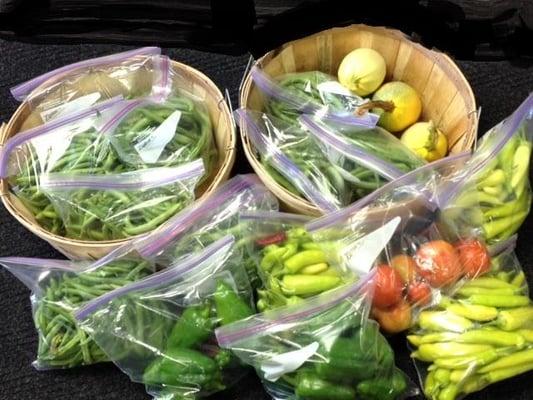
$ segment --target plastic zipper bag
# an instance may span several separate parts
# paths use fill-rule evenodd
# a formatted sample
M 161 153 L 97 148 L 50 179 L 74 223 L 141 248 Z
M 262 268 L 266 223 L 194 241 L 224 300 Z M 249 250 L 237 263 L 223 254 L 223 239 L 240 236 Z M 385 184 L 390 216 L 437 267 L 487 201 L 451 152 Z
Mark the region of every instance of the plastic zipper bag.
M 336 169 L 329 161 L 307 132 L 297 124 L 289 125 L 266 114 L 240 108 L 236 111 L 238 123 L 241 127 L 245 126 L 250 140 L 258 153 L 262 163 L 273 179 L 292 193 L 298 196 L 302 195 L 323 211 L 332 211 L 348 204 L 350 195 L 349 191 L 342 177 Z
M 450 295 L 441 298 L 438 305 L 421 313 L 418 322 L 412 329 L 407 337 L 410 344 L 425 396 L 429 399 L 443 398 L 453 400 L 481 390 L 492 384 L 533 370 L 533 303 L 528 296 L 528 289 L 524 274 L 514 252 L 515 239 L 511 238 L 507 243 L 507 248 L 497 250 L 491 255 L 490 268 L 486 273 L 467 282 Z
M 202 160 L 198 160 L 173 168 L 154 168 L 116 174 L 96 175 L 85 175 L 66 173 L 47 174 L 40 179 L 40 189 L 48 196 L 62 220 L 67 237 L 79 240 L 111 240 L 144 234 L 154 229 L 194 201 L 196 184 L 205 173 Z
M 236 249 L 243 251 L 250 238 L 239 220 L 239 213 L 248 210 L 278 210 L 278 201 L 266 188 L 254 174 L 236 176 L 221 186 L 205 201 L 194 203 L 169 220 L 151 234 L 136 240 L 133 245 L 140 257 L 152 259 L 160 266 L 169 265 L 188 255 L 199 251 L 228 234 L 233 234 L 236 238 Z M 259 286 L 258 278 L 254 261 L 244 252 L 243 257 L 243 264 L 248 274 L 250 282 L 254 288 Z M 124 245 L 125 250 L 130 249 Z
M 39 224 L 53 233 L 62 233 L 63 227 L 61 221 L 55 214 L 52 206 L 48 199 L 40 189 L 40 177 L 44 174 L 56 172 L 67 172 L 79 174 L 100 174 L 123 170 L 118 157 L 106 138 L 100 134 L 100 129 L 125 102 L 118 97 L 81 111 L 18 134 L 8 140 L 0 153 L 0 178 L 7 179 L 11 190 L 23 204 Z
M 346 89 L 332 76 L 319 71 L 299 72 L 272 77 L 266 72 L 255 66 L 251 69 L 250 74 L 254 82 L 266 97 L 264 111 L 289 124 L 294 124 L 301 113 L 326 115 L 335 120 L 357 126 L 374 127 L 380 116 L 370 113 L 359 115 L 354 114 L 358 107 L 363 104 L 365 100 Z
M 208 177 L 215 166 L 217 159 L 217 151 L 214 143 L 212 122 L 205 106 L 200 99 L 183 91 L 169 93 L 163 90 L 156 95 L 146 98 L 133 100 L 124 105 L 108 122 L 101 131 L 108 136 L 122 163 L 132 168 L 174 166 L 192 161 L 197 158 L 203 158 Z
M 529 170 L 531 154 L 533 130 L 533 93 L 522 103 L 512 115 L 494 127 L 482 137 L 471 159 L 464 168 L 451 175 L 441 191 L 440 200 L 449 220 L 454 223 L 456 229 L 460 231 L 473 231 L 490 243 L 504 241 L 516 233 L 529 213 L 531 202 L 531 189 L 529 179 Z
M 219 348 L 213 336 L 214 328 L 253 315 L 252 295 L 247 276 L 241 264 L 241 254 L 234 249 L 234 237 L 226 236 L 198 253 L 181 260 L 168 268 L 143 280 L 106 294 L 77 309 L 76 320 L 104 351 L 111 360 L 134 381 L 145 384 L 148 392 L 156 398 L 196 398 L 217 392 L 236 382 L 246 371 L 229 352 Z
M 260 377 L 268 386 L 270 394 L 275 387 L 281 398 L 301 398 L 330 400 L 363 398 L 371 400 L 401 399 L 415 392 L 406 377 L 394 364 L 394 354 L 386 340 L 379 332 L 379 326 L 367 318 L 372 294 L 372 274 L 368 274 L 364 279 L 311 298 L 302 303 L 255 315 L 246 319 L 217 329 L 216 334 L 220 347 L 229 349 L 245 363 L 254 367 Z
M 0 263 L 31 290 L 31 300 L 33 319 L 38 335 L 38 344 L 37 357 L 33 364 L 36 369 L 68 368 L 109 361 L 104 352 L 78 326 L 72 314 L 79 306 L 103 294 L 148 276 L 155 270 L 149 261 L 125 257 L 109 258 L 107 262 L 95 268 L 87 262 L 17 257 L 0 257 Z
M 299 119 L 302 124 L 314 137 L 332 164 L 335 165 L 344 178 L 351 183 L 354 189 L 355 201 L 383 185 L 387 181 L 396 179 L 406 173 L 424 165 L 425 161 L 420 158 L 406 147 L 393 135 L 379 127 L 367 128 L 355 128 L 347 125 L 336 123 L 325 123 L 323 119 L 303 114 Z
M 13 87 L 11 91 L 14 98 L 28 103 L 32 112 L 22 125 L 22 130 L 29 129 L 78 110 L 89 108 L 97 103 L 119 95 L 127 98 L 147 96 L 151 93 L 152 87 L 158 78 L 157 59 L 162 50 L 157 47 L 146 47 L 138 49 L 87 60 L 65 66 L 49 72 Z

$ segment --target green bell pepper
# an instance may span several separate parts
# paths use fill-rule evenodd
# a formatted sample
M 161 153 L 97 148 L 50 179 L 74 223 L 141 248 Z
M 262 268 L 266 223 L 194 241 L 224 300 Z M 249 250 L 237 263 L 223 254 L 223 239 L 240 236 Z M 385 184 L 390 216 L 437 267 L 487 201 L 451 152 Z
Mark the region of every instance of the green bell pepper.
M 205 305 L 188 307 L 183 313 L 178 321 L 174 326 L 167 342 L 167 347 L 176 348 L 176 347 L 185 348 L 192 348 L 206 341 L 213 331 L 213 324 L 210 317 L 211 315 L 210 305 Z
M 249 317 L 254 313 L 251 307 L 247 304 L 223 281 L 218 281 L 214 295 L 214 299 L 217 316 L 220 320 L 220 325 L 226 325 L 239 320 Z

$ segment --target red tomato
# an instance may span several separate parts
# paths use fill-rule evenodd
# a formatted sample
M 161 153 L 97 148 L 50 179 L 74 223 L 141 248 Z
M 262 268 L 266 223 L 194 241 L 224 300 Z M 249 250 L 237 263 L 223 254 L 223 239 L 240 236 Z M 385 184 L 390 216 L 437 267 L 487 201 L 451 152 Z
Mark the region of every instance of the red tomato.
M 466 276 L 471 279 L 486 273 L 490 270 L 490 257 L 487 249 L 485 245 L 476 239 L 469 239 L 458 242 L 454 245 L 459 255 L 459 258 Z
M 462 268 L 458 253 L 451 244 L 443 240 L 436 240 L 424 244 L 419 248 L 414 258 L 417 265 L 417 273 L 421 276 L 433 287 L 442 287 L 456 282 L 462 276 Z
M 379 323 L 381 328 L 386 332 L 391 333 L 397 333 L 408 329 L 411 325 L 412 316 L 411 307 L 406 301 L 402 300 L 393 307 L 386 310 L 382 310 L 375 308 L 372 309 L 372 316 Z
M 373 300 L 373 305 L 378 308 L 386 308 L 395 305 L 401 300 L 403 288 L 401 277 L 397 271 L 387 265 L 381 265 L 377 267 L 375 290 Z
M 403 282 L 407 284 L 407 283 L 411 282 L 415 279 L 416 275 L 416 264 L 413 258 L 407 255 L 397 255 L 393 257 L 389 265 L 399 273 L 401 277 Z
M 431 288 L 427 283 L 423 282 L 413 282 L 409 285 L 408 292 L 408 299 L 411 304 L 419 306 L 424 306 L 430 303 L 431 297 Z

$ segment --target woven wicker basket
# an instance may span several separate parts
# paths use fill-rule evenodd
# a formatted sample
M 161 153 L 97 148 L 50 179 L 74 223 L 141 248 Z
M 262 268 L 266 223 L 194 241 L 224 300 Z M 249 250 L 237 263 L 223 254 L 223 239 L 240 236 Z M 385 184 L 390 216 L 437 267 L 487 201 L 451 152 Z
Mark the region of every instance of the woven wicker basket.
M 193 68 L 181 63 L 172 61 L 174 70 L 183 76 L 190 86 L 185 89 L 204 100 L 209 112 L 214 128 L 214 138 L 219 154 L 218 165 L 214 168 L 213 173 L 197 191 L 198 201 L 205 199 L 228 178 L 235 160 L 236 135 L 230 110 L 221 92 L 207 76 Z M 10 191 L 6 180 L 0 180 L 0 195 L 7 210 L 24 226 L 32 232 L 49 243 L 60 252 L 73 259 L 94 259 L 99 258 L 131 239 L 95 242 L 75 240 L 52 234 L 37 224 L 33 216 L 25 207 Z M 4 144 L 8 138 L 19 132 L 22 125 L 30 113 L 30 106 L 26 103 L 22 103 L 2 130 L 0 137 L 0 146 Z
M 401 80 L 415 88 L 421 96 L 423 105 L 422 120 L 433 120 L 448 138 L 450 153 L 458 153 L 471 148 L 477 133 L 477 122 L 475 98 L 469 84 L 455 63 L 445 54 L 424 47 L 411 41 L 401 31 L 363 25 L 352 25 L 347 27 L 330 29 L 286 44 L 260 58 L 255 65 L 262 69 L 271 76 L 279 76 L 287 73 L 319 70 L 336 76 L 337 69 L 344 56 L 355 48 L 364 47 L 373 48 L 384 57 L 387 65 L 387 80 Z M 241 136 L 245 153 L 254 170 L 264 183 L 280 200 L 285 209 L 290 211 L 314 216 L 322 214 L 315 206 L 306 200 L 291 193 L 281 186 L 269 175 L 260 162 L 248 138 L 246 129 L 241 129 Z M 251 76 L 247 75 L 243 81 L 240 93 L 240 106 L 252 109 L 263 110 L 264 97 L 254 84 Z

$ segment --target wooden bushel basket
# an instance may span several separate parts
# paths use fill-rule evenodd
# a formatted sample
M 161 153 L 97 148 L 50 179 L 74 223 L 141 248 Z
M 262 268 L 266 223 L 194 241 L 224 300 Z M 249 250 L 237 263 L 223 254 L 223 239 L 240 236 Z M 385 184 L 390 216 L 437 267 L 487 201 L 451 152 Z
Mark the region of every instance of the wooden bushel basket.
M 423 107 L 421 120 L 433 120 L 447 137 L 450 154 L 466 151 L 471 148 L 477 133 L 477 119 L 475 99 L 471 87 L 455 63 L 446 54 L 425 48 L 419 44 L 413 42 L 402 32 L 381 27 L 372 27 L 364 25 L 353 25 L 346 27 L 329 29 L 307 37 L 287 43 L 279 48 L 269 52 L 258 60 L 255 65 L 271 76 L 277 76 L 289 73 L 317 70 L 336 76 L 338 67 L 344 56 L 354 49 L 361 47 L 373 48 L 384 57 L 387 67 L 386 81 L 401 80 L 414 87 L 421 96 Z M 291 193 L 281 186 L 269 175 L 260 162 L 248 137 L 246 129 L 241 129 L 241 136 L 245 153 L 254 170 L 264 183 L 280 200 L 285 209 L 293 212 L 315 216 L 321 214 L 320 210 L 308 201 Z M 264 97 L 249 74 L 243 80 L 240 95 L 240 106 L 263 111 Z
M 213 124 L 215 144 L 218 150 L 218 163 L 215 167 L 211 176 L 197 190 L 197 201 L 203 201 L 217 188 L 228 179 L 235 160 L 235 154 L 236 136 L 231 112 L 223 95 L 217 87 L 207 76 L 195 69 L 179 62 L 172 61 L 172 65 L 175 71 L 183 77 L 188 86 L 184 89 L 204 100 Z M 7 210 L 12 215 L 25 227 L 71 259 L 96 259 L 103 256 L 132 238 L 109 241 L 84 241 L 65 238 L 51 233 L 38 225 L 33 216 L 20 201 L 10 191 L 6 180 L 0 180 L 0 194 L 3 203 Z M 16 111 L 7 124 L 0 135 L 0 146 L 4 144 L 7 139 L 19 132 L 22 125 L 31 112 L 29 105 L 24 101 Z

